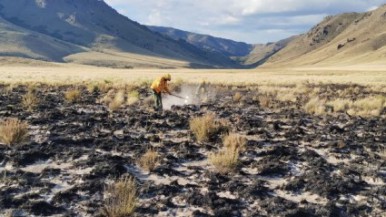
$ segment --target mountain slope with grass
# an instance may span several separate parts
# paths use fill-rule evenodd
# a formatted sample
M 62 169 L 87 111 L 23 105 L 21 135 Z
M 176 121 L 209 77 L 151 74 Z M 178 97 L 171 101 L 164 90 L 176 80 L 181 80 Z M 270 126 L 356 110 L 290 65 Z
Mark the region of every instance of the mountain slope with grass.
M 121 15 L 103 1 L 95 0 L 0 0 L 0 31 L 9 33 L 1 35 L 1 46 L 14 48 L 7 50 L 0 50 L 0 56 L 14 56 L 63 62 L 69 61 L 90 64 L 101 64 L 101 60 L 107 59 L 109 63 L 114 63 L 118 66 L 122 65 L 131 66 L 136 65 L 160 67 L 237 67 L 236 63 L 229 59 L 224 57 L 213 55 L 209 52 L 202 51 L 184 42 L 179 42 L 155 33 L 143 26 Z M 29 40 L 27 36 L 40 36 L 35 40 Z M 48 41 L 49 49 L 40 42 Z M 17 31 L 19 36 L 13 38 Z
M 245 56 L 249 54 L 252 50 L 254 46 L 243 42 L 239 42 L 227 39 L 212 36 L 208 35 L 194 33 L 173 28 L 166 27 L 152 26 L 148 26 L 149 29 L 153 31 L 169 37 L 175 40 L 182 40 L 194 46 L 203 50 L 219 53 L 228 57 L 234 57 Z
M 73 53 L 86 51 L 81 47 L 64 41 L 58 40 L 49 36 L 25 29 L 17 26 L 7 21 L 0 17 L 0 56 L 11 56 L 29 58 L 39 60 L 57 61 L 61 61 L 63 57 Z
M 293 40 L 297 38 L 299 36 L 293 36 L 286 39 L 281 40 L 277 42 L 272 42 L 264 44 L 258 44 L 254 45 L 252 51 L 247 55 L 243 57 L 240 57 L 239 60 L 243 65 L 253 66 L 257 66 L 261 65 L 265 63 L 265 61 L 285 47 Z
M 281 50 L 267 60 L 264 66 L 272 66 L 276 67 L 287 66 L 303 66 L 307 65 L 324 66 L 341 66 L 357 64 L 386 64 L 386 4 L 375 10 L 363 13 L 347 13 L 334 16 L 328 16 L 322 22 L 315 26 L 308 32 L 296 38 Z

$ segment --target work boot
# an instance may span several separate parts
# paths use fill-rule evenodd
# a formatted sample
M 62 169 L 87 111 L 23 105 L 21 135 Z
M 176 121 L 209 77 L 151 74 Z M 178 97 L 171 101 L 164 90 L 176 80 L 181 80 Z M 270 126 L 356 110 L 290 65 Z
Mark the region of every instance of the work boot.
M 159 107 L 155 107 L 155 105 L 153 108 L 155 112 L 162 112 L 163 110 L 163 109 Z

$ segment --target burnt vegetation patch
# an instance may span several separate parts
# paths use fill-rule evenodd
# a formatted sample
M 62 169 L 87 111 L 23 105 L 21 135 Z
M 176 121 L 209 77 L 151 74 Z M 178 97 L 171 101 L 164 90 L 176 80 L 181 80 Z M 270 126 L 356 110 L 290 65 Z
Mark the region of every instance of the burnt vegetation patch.
M 52 216 L 56 215 L 77 216 L 172 216 L 176 215 L 195 216 L 382 216 L 385 212 L 386 150 L 385 88 L 335 84 L 261 85 L 212 85 L 213 97 L 192 104 L 173 106 L 168 110 L 157 112 L 153 110 L 147 85 L 117 85 L 106 81 L 98 83 L 71 85 L 25 84 L 21 85 L 0 84 L 0 119 L 2 124 L 0 139 L 0 216 L 10 214 L 14 216 Z M 182 82 L 177 89 L 185 88 Z M 8 128 L 11 123 L 19 126 Z

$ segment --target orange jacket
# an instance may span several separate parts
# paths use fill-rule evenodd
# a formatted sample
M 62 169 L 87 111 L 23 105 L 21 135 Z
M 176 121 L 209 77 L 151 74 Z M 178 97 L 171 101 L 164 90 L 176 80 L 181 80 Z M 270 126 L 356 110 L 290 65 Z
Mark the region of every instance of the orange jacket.
M 156 92 L 158 93 L 165 92 L 170 93 L 170 90 L 169 92 L 167 81 L 163 75 L 162 77 L 158 78 L 152 83 L 151 88 L 152 89 Z

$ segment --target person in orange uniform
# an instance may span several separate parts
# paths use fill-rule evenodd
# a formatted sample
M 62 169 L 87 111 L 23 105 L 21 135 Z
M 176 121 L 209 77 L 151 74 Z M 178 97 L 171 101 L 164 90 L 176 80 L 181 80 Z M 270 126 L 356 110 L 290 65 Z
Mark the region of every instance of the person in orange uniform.
M 162 93 L 167 93 L 170 95 L 172 95 L 168 88 L 168 86 L 167 82 L 171 80 L 171 76 L 169 73 L 158 78 L 152 83 L 151 88 L 153 90 L 153 94 L 155 102 L 155 109 L 159 111 L 162 111 L 163 107 L 162 100 Z

